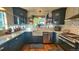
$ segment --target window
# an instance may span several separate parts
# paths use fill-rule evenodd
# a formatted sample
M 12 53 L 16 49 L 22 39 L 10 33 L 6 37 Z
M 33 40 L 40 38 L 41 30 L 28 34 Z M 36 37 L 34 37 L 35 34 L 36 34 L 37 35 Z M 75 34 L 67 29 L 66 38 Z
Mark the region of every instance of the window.
M 19 17 L 19 24 L 25 24 L 25 18 L 23 17 Z
M 17 25 L 25 24 L 25 18 L 24 17 L 14 16 L 14 24 L 19 24 Z
M 6 17 L 6 13 L 1 11 L 0 12 L 0 30 L 4 30 L 2 29 L 7 28 L 7 24 Z
M 14 24 L 19 24 L 19 17 L 18 16 L 14 16 Z

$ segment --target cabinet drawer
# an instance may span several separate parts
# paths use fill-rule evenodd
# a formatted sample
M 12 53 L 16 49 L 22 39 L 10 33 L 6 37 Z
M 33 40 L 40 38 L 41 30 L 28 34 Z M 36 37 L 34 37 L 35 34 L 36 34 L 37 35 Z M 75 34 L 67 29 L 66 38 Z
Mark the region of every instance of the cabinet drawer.
M 32 38 L 32 42 L 35 43 L 43 43 L 43 37 L 41 36 L 33 36 Z

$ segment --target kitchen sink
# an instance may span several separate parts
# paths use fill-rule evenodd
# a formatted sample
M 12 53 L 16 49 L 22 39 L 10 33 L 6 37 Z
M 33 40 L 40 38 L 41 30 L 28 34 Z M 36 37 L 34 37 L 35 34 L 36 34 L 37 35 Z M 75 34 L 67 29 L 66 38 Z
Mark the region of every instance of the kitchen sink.
M 34 31 L 36 32 L 32 32 L 32 36 L 43 36 L 43 32 L 39 31 Z

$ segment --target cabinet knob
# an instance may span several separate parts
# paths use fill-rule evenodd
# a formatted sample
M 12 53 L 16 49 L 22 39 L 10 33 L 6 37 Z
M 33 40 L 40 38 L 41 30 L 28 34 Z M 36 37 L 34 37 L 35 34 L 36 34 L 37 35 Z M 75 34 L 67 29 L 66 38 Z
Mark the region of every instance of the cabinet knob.
M 4 49 L 4 47 L 2 47 L 1 46 L 0 51 Z

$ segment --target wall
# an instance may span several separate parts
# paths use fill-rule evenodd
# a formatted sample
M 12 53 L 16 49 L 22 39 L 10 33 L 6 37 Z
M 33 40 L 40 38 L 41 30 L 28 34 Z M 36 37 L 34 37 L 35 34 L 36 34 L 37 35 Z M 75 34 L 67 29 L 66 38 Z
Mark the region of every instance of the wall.
M 79 18 L 74 18 L 76 19 L 71 19 L 65 20 L 65 25 L 63 27 L 62 31 L 64 31 L 66 29 L 70 31 L 72 33 L 78 34 L 79 36 Z
M 31 17 L 33 15 L 44 16 L 48 14 L 50 12 L 56 9 L 61 8 L 59 7 L 21 7 L 23 8 L 27 10 L 28 10 L 28 17 Z M 41 10 L 41 13 L 38 11 Z
M 6 18 L 8 26 L 9 28 L 10 25 L 14 25 L 13 14 L 12 8 L 8 7 L 3 7 L 7 10 L 5 11 L 6 13 Z M 3 35 L 4 35 L 5 31 L 5 29 L 0 31 L 0 36 Z M 6 25 L 6 24 L 5 23 L 5 25 Z
M 74 16 L 74 15 L 79 13 L 78 10 L 79 8 L 69 7 L 68 7 L 66 11 L 65 19 L 65 23 L 62 29 L 62 31 L 65 31 L 65 29 L 70 31 L 72 33 L 78 34 L 79 36 L 79 18 L 69 19 L 68 18 L 72 16 Z
M 29 11 L 28 13 L 28 17 L 31 17 L 33 15 L 44 16 L 49 12 L 42 11 L 44 12 L 39 13 L 35 11 Z
M 13 25 L 14 25 L 14 23 L 13 12 L 12 8 L 8 7 L 5 7 L 7 15 L 7 20 L 8 26 Z

